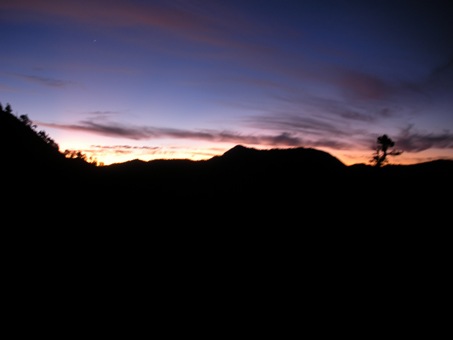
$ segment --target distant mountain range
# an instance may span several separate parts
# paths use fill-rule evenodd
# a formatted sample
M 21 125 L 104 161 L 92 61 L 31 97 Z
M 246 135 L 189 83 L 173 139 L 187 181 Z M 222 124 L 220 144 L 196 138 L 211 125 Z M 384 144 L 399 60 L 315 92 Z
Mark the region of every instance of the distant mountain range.
M 333 208 L 344 213 L 344 221 L 348 220 L 347 214 L 360 213 L 361 206 L 363 213 L 381 215 L 388 208 L 397 205 L 399 210 L 427 207 L 451 205 L 453 160 L 441 160 L 411 165 L 388 165 L 378 168 L 363 164 L 347 166 L 328 153 L 316 149 L 300 147 L 296 148 L 260 150 L 238 145 L 223 154 L 204 161 L 194 161 L 183 159 L 166 159 L 147 161 L 136 160 L 104 166 L 96 166 L 78 158 L 70 159 L 60 152 L 56 143 L 43 132 L 37 132 L 27 117 L 19 118 L 3 107 L 0 114 L 0 141 L 3 150 L 2 165 L 2 177 L 10 195 L 23 198 L 31 193 L 39 193 L 45 199 L 58 199 L 72 207 L 80 202 L 84 204 L 107 204 L 116 209 L 127 206 L 132 209 L 132 202 L 140 209 L 170 207 L 175 203 L 187 205 L 197 204 L 194 214 L 209 214 L 205 207 L 218 205 L 214 211 L 244 210 L 263 209 L 270 214 L 274 209 L 291 211 L 291 215 L 313 214 L 316 209 L 320 210 L 319 217 L 324 217 L 324 208 Z

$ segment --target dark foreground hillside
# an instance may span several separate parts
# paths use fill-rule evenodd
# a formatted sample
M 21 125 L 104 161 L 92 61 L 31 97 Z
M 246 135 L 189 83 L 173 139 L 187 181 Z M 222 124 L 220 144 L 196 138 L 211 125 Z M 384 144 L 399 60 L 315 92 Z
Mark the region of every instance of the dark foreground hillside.
M 302 148 L 259 150 L 238 145 L 225 153 L 205 161 L 175 160 L 134 161 L 98 167 L 79 159 L 67 159 L 58 150 L 58 146 L 44 133 L 37 133 L 27 119 L 23 120 L 2 109 L 0 120 L 0 141 L 4 151 L 2 161 L 3 192 L 10 202 L 26 210 L 41 211 L 64 211 L 78 219 L 96 216 L 107 221 L 126 223 L 131 220 L 144 219 L 153 223 L 157 219 L 171 222 L 184 219 L 188 223 L 211 220 L 213 225 L 229 221 L 239 223 L 245 219 L 257 223 L 309 225 L 347 225 L 352 221 L 362 221 L 363 225 L 389 223 L 396 219 L 403 221 L 413 219 L 423 223 L 438 220 L 451 209 L 453 161 L 442 160 L 407 166 L 385 166 L 380 168 L 364 165 L 346 166 L 330 154 L 316 149 Z
M 174 160 L 134 161 L 102 167 L 63 157 L 50 139 L 37 136 L 33 129 L 3 110 L 0 115 L 0 143 L 3 149 L 1 183 L 2 240 L 12 278 L 27 276 L 16 283 L 26 291 L 44 277 L 58 277 L 55 282 L 73 282 L 79 275 L 89 290 L 97 279 L 104 283 L 106 272 L 110 275 L 102 290 L 113 281 L 137 285 L 161 283 L 163 289 L 181 290 L 194 284 L 204 288 L 204 282 L 234 280 L 233 284 L 241 290 L 245 282 L 253 282 L 253 290 L 264 281 L 280 284 L 279 289 L 285 291 L 289 284 L 297 293 L 302 285 L 310 293 L 314 291 L 330 300 L 331 294 L 348 298 L 354 293 L 362 304 L 364 294 L 372 295 L 376 300 L 392 302 L 390 296 L 401 302 L 401 292 L 406 292 L 409 303 L 414 303 L 410 289 L 423 271 L 424 280 L 441 280 L 449 247 L 453 162 L 443 160 L 410 166 L 388 166 L 377 168 L 364 165 L 346 166 L 326 152 L 306 148 L 257 150 L 239 145 L 221 155 L 205 161 Z

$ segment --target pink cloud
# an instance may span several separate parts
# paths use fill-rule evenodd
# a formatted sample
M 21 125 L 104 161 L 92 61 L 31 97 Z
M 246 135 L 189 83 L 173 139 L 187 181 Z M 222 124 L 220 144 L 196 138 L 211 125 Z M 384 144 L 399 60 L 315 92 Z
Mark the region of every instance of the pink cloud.
M 23 15 L 30 14 L 35 19 L 48 20 L 42 16 L 55 16 L 76 21 L 80 23 L 119 27 L 136 26 L 152 27 L 171 33 L 189 40 L 221 46 L 230 46 L 235 43 L 228 33 L 232 21 L 225 16 L 220 20 L 199 11 L 183 8 L 170 3 L 165 5 L 152 3 L 142 4 L 113 1 L 95 0 L 89 2 L 49 0 L 41 1 L 23 0 L 1 2 L 0 9 L 16 11 L 21 11 Z M 243 20 L 234 20 L 234 29 L 240 31 L 252 30 L 252 25 Z
M 364 100 L 377 100 L 384 99 L 392 90 L 391 86 L 380 79 L 372 75 L 357 71 L 347 70 L 343 70 L 334 80 L 340 88 L 340 89 L 345 95 Z

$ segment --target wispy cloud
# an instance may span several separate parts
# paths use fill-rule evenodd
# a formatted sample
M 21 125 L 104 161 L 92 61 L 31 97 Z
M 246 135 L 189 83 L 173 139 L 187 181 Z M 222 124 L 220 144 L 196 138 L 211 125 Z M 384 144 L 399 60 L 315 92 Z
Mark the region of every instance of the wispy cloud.
M 398 136 L 395 136 L 395 140 L 397 140 L 398 149 L 399 148 L 405 151 L 412 152 L 420 152 L 431 148 L 444 149 L 453 149 L 453 133 L 447 130 L 442 133 L 422 133 L 414 130 L 413 126 L 409 126 L 402 131 Z
M 387 97 L 391 93 L 393 92 L 394 87 L 376 76 L 355 70 L 343 70 L 334 80 L 345 96 L 362 100 L 381 100 Z
M 15 92 L 16 90 L 10 86 L 4 84 L 0 84 L 0 91 L 5 92 Z
M 89 115 L 98 116 L 104 116 L 117 115 L 121 113 L 118 111 L 114 111 L 106 110 L 104 111 L 92 111 L 88 112 Z
M 163 2 L 133 3 L 113 1 L 95 0 L 89 2 L 44 0 L 39 2 L 31 0 L 5 1 L 0 5 L 0 9 L 9 10 L 19 10 L 23 13 L 40 14 L 34 20 L 47 19 L 42 16 L 52 16 L 87 24 L 121 28 L 128 27 L 148 27 L 170 32 L 175 35 L 192 41 L 206 43 L 217 46 L 231 45 L 236 39 L 230 39 L 229 29 L 241 30 L 245 32 L 256 32 L 257 28 L 248 21 L 241 18 L 240 12 L 232 13 L 231 8 L 225 7 L 219 8 L 220 4 L 213 4 L 207 1 L 203 6 L 180 2 Z M 221 17 L 212 14 L 217 13 L 220 9 L 224 13 Z
M 59 124 L 39 122 L 34 122 L 41 126 L 58 129 L 88 132 L 100 135 L 112 137 L 117 137 L 134 140 L 145 140 L 169 138 L 182 139 L 189 139 L 216 142 L 225 142 L 250 145 L 301 146 L 302 140 L 290 133 L 278 133 L 273 135 L 265 134 L 261 134 L 243 135 L 245 134 L 226 131 L 206 130 L 199 131 L 159 127 L 145 126 L 133 126 L 122 124 L 107 122 L 100 122 L 93 120 L 86 120 L 76 124 Z
M 20 74 L 15 74 L 16 76 L 26 80 L 30 82 L 36 83 L 44 86 L 57 88 L 61 88 L 68 87 L 66 86 L 73 84 L 71 83 L 73 82 L 64 80 L 46 77 L 34 75 Z

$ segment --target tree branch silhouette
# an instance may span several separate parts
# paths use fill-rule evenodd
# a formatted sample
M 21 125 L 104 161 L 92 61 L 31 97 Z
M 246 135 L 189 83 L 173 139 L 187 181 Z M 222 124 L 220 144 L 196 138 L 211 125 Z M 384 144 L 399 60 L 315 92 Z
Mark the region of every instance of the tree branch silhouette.
M 371 161 L 376 167 L 380 167 L 389 162 L 387 156 L 395 156 L 402 155 L 403 151 L 395 149 L 388 150 L 394 147 L 396 143 L 385 134 L 378 137 L 377 140 L 377 144 L 376 151 L 373 155 Z

